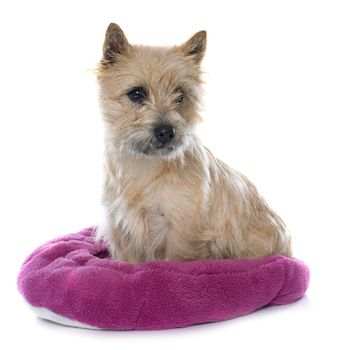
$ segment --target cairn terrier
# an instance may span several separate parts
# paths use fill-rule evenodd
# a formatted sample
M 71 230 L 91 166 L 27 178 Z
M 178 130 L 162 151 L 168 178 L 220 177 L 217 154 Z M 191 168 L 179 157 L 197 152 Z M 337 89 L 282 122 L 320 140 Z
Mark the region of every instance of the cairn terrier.
M 198 259 L 242 258 L 258 258 L 277 254 L 291 256 L 290 237 L 281 218 L 269 208 L 252 183 L 244 176 L 213 156 L 195 135 L 195 126 L 201 119 L 199 112 L 201 93 L 201 63 L 206 47 L 206 32 L 201 30 L 180 46 L 158 47 L 131 45 L 118 25 L 111 23 L 106 32 L 102 59 L 97 70 L 101 105 L 105 127 L 105 177 L 103 199 L 105 217 L 96 230 L 96 239 L 103 239 L 109 246 L 112 258 L 133 263 L 159 259 L 184 261 Z

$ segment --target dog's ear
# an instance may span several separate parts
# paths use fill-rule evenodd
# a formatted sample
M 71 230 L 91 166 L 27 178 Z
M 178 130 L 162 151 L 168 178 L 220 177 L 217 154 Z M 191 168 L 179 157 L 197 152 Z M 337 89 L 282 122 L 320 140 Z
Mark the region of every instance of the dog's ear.
M 122 30 L 118 25 L 114 23 L 110 23 L 107 29 L 105 36 L 105 41 L 103 47 L 103 57 L 102 62 L 103 64 L 114 63 L 117 55 L 125 53 L 129 49 L 130 45 L 125 35 Z
M 206 31 L 200 31 L 195 34 L 186 42 L 180 46 L 180 51 L 186 56 L 192 56 L 195 63 L 199 64 L 202 60 L 204 56 L 206 48 L 206 41 L 207 35 Z

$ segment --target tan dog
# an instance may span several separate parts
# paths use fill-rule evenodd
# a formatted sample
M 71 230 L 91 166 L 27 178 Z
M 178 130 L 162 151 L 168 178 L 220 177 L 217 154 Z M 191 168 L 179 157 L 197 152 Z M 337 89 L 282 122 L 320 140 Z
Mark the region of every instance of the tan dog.
M 105 180 L 103 202 L 105 210 L 105 219 L 97 229 L 97 238 L 108 242 L 113 258 L 130 262 L 140 262 L 157 259 L 174 260 L 183 260 L 221 258 L 257 258 L 277 254 L 291 256 L 290 239 L 283 222 L 267 205 L 254 186 L 248 179 L 214 157 L 201 143 L 194 133 L 194 127 L 201 119 L 198 113 L 201 90 L 201 74 L 200 63 L 204 55 L 206 46 L 206 31 L 199 32 L 181 46 L 165 47 L 131 46 L 118 25 L 111 23 L 107 30 L 101 63 L 98 69 L 101 103 L 105 125 Z

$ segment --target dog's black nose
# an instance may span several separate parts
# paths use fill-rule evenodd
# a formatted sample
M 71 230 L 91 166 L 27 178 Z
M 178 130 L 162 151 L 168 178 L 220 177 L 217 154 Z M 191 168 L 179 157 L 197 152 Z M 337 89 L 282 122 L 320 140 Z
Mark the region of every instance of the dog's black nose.
M 171 141 L 175 136 L 175 129 L 170 125 L 159 125 L 161 126 L 157 126 L 154 130 L 154 133 L 157 139 L 160 143 L 165 144 Z

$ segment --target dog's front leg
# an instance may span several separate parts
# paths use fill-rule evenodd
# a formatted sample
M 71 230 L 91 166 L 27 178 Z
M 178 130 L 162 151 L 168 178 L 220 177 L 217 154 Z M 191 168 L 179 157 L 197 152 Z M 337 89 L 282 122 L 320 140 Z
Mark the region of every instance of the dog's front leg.
M 135 254 L 132 254 L 132 249 L 131 251 L 129 241 L 127 238 L 122 232 L 119 227 L 114 227 L 111 225 L 101 225 L 97 227 L 95 234 L 96 240 L 100 240 L 101 239 L 105 241 L 108 245 L 109 252 L 112 259 L 119 261 L 124 261 L 132 263 L 139 262 Z

